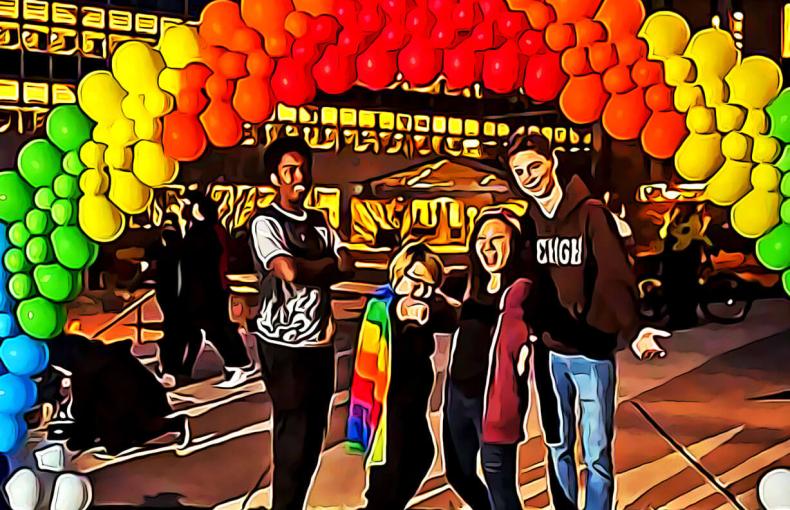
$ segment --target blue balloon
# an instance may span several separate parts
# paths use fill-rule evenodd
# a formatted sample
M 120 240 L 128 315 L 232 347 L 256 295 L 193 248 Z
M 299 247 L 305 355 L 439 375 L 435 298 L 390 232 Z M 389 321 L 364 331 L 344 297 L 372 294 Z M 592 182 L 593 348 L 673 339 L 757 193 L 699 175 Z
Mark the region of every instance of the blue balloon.
M 39 373 L 45 369 L 48 362 L 48 349 L 45 343 L 33 339 L 26 335 L 20 335 L 4 340 L 0 346 L 0 359 L 11 373 L 21 376 L 31 376 Z
M 12 454 L 20 447 L 26 433 L 26 426 L 22 420 L 16 415 L 0 413 L 0 453 L 7 454 Z
M 30 379 L 12 374 L 8 373 L 0 376 L 0 413 L 14 414 L 18 414 L 28 409 L 34 404 L 37 397 L 37 389 L 34 383 Z
M 11 311 L 7 312 L 0 312 L 0 339 L 10 337 L 19 334 L 19 329 L 16 320 Z

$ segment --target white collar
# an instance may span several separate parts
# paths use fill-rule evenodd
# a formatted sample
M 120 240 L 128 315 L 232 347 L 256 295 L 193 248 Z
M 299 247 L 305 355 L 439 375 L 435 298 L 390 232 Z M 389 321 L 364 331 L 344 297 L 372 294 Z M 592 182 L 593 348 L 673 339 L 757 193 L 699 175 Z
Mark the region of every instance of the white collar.
M 277 202 L 272 202 L 271 205 L 280 212 L 285 215 L 295 220 L 302 221 L 307 220 L 307 214 L 305 210 L 301 210 L 301 214 L 297 214 L 286 210 L 281 207 Z

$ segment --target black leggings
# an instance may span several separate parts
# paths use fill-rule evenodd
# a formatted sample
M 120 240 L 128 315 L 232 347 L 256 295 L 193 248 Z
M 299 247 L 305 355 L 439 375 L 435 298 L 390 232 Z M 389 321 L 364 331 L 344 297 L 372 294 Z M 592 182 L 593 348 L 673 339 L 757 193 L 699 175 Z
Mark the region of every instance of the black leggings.
M 468 397 L 449 379 L 447 385 L 444 407 L 443 428 L 443 444 L 446 474 L 448 482 L 458 495 L 474 510 L 491 510 L 486 487 L 477 473 L 477 461 L 481 446 L 483 397 Z

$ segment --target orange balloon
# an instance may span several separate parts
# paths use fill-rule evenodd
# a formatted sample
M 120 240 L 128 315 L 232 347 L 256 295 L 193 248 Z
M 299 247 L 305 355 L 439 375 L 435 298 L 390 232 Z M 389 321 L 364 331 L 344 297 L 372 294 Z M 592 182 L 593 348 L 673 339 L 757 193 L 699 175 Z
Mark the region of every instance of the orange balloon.
M 635 87 L 635 85 L 631 78 L 630 69 L 623 65 L 617 65 L 607 70 L 603 76 L 603 81 L 604 87 L 609 93 L 616 94 L 621 94 L 631 90 Z
M 601 3 L 601 0 L 548 0 L 545 2 L 554 8 L 558 22 L 575 21 L 586 18 L 592 18 Z
M 336 6 L 336 2 L 333 0 L 294 0 L 294 6 L 296 10 L 305 12 L 312 16 L 317 17 L 323 14 L 331 14 L 335 12 Z
M 257 50 L 249 54 L 246 61 L 246 65 L 250 75 L 262 77 L 270 77 L 274 70 L 275 64 L 273 59 L 267 55 L 265 51 L 261 49 L 262 50 Z
M 215 70 L 219 69 L 219 63 L 220 59 L 224 54 L 226 50 L 218 46 L 207 46 L 202 48 L 201 49 L 201 59 L 211 70 Z
M 580 124 L 588 124 L 599 120 L 609 96 L 604 89 L 601 76 L 597 74 L 590 74 L 585 76 L 571 77 L 560 94 L 560 107 L 565 116 L 573 122 Z
M 255 124 L 260 123 L 268 119 L 272 114 L 274 107 L 270 87 L 267 81 L 260 77 L 256 76 L 249 76 L 238 80 L 232 103 L 233 107 L 244 120 Z
M 664 111 L 670 111 L 674 110 L 673 95 L 673 91 L 670 87 L 663 83 L 657 83 L 647 88 L 645 95 L 645 101 L 649 109 L 657 112 Z
M 617 58 L 614 45 L 611 42 L 606 41 L 602 42 L 597 42 L 592 44 L 589 49 L 589 60 L 593 70 L 598 73 L 602 73 L 617 63 Z
M 264 38 L 264 46 L 267 54 L 270 56 L 275 58 L 282 57 L 289 55 L 293 41 L 292 36 L 284 30 L 277 32 L 273 32 Z
M 647 57 L 647 47 L 645 41 L 642 40 L 635 37 L 627 37 L 620 40 L 615 43 L 618 57 L 618 63 L 626 65 L 631 65 L 641 58 Z
M 203 9 L 198 30 L 202 39 L 209 44 L 219 46 L 227 43 L 230 39 L 235 31 L 243 27 L 243 23 L 241 17 L 238 4 L 229 0 L 214 0 Z
M 632 37 L 636 35 L 644 20 L 645 16 L 645 11 L 644 6 L 641 0 L 604 0 L 594 18 L 606 26 L 609 36 L 609 40 L 617 42 L 626 37 Z
M 208 102 L 208 101 L 200 89 L 188 89 L 179 92 L 176 98 L 177 111 L 191 115 L 197 115 L 204 109 Z
M 241 15 L 246 24 L 254 29 L 266 38 L 273 33 L 279 32 L 284 30 L 284 23 L 288 14 L 294 10 L 294 6 L 291 0 L 241 0 Z
M 285 20 L 284 27 L 286 31 L 287 31 L 297 39 L 303 37 L 307 34 L 309 25 L 311 19 L 309 15 L 300 11 L 294 11 L 289 13 Z
M 644 151 L 653 157 L 659 159 L 665 159 L 672 158 L 688 134 L 683 114 L 674 111 L 656 112 L 651 115 L 642 131 L 641 137 L 641 141 Z
M 180 73 L 181 88 L 187 90 L 198 90 L 204 87 L 208 78 L 211 74 L 211 70 L 203 64 L 197 63 L 189 63 Z
M 232 51 L 247 54 L 262 48 L 262 43 L 260 35 L 254 30 L 248 28 L 237 30 L 233 35 L 229 47 Z
M 206 109 L 200 116 L 200 121 L 204 128 L 209 141 L 216 147 L 231 147 L 236 145 L 242 140 L 242 122 L 239 116 L 233 109 L 229 103 L 222 101 L 212 100 Z
M 577 46 L 568 49 L 562 53 L 561 60 L 563 70 L 568 74 L 572 76 L 579 76 L 593 72 L 589 64 L 587 54 L 584 47 Z
M 223 76 L 215 73 L 208 78 L 206 84 L 206 92 L 208 96 L 212 101 L 229 101 L 233 93 L 234 83 Z
M 219 60 L 219 73 L 226 78 L 230 79 L 234 79 L 247 75 L 247 70 L 245 65 L 246 61 L 246 57 L 244 54 L 228 51 Z
M 560 52 L 575 45 L 576 43 L 573 25 L 565 23 L 552 23 L 546 27 L 545 35 L 544 35 L 547 46 L 553 51 Z
M 193 161 L 199 158 L 205 150 L 207 145 L 206 135 L 199 121 L 197 116 L 175 111 L 170 113 L 163 118 L 163 127 L 162 142 L 165 155 L 180 161 Z
M 575 23 L 575 29 L 577 44 L 581 46 L 588 46 L 593 43 L 606 40 L 607 33 L 605 27 L 601 23 L 591 19 L 583 19 Z
M 555 21 L 556 17 L 554 10 L 552 8 L 541 1 L 535 0 L 526 0 L 522 8 L 518 9 L 524 11 L 532 28 L 539 31 L 543 31 L 551 22 Z M 511 0 L 511 8 L 516 9 L 518 8 L 512 6 L 514 0 Z
M 605 108 L 602 116 L 602 120 L 605 130 L 614 138 L 620 140 L 629 140 L 636 139 L 650 116 L 650 112 L 645 104 L 644 95 L 644 90 L 639 87 L 629 92 L 612 95 Z
M 646 88 L 654 84 L 663 82 L 663 68 L 660 62 L 653 61 L 641 58 L 632 66 L 631 73 L 632 78 L 637 85 L 641 87 Z

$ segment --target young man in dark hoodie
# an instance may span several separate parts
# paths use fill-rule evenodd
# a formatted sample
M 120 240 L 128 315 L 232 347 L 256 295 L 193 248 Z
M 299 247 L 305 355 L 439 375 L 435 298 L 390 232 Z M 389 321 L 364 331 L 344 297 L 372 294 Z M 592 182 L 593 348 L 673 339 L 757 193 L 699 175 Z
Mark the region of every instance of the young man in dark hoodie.
M 528 325 L 550 350 L 549 359 L 551 379 L 558 402 L 560 434 L 546 434 L 560 438 L 557 442 L 547 441 L 554 470 L 563 494 L 552 494 L 554 500 L 567 501 L 563 505 L 576 507 L 578 493 L 577 468 L 574 453 L 578 421 L 587 471 L 586 500 L 583 506 L 586 510 L 611 509 L 614 501 L 614 477 L 611 448 L 616 391 L 614 355 L 619 341 L 628 342 L 634 354 L 643 360 L 666 356 L 656 338 L 668 337 L 669 333 L 651 328 L 640 328 L 637 311 L 637 295 L 635 281 L 623 243 L 611 214 L 600 201 L 594 199 L 580 177 L 573 175 L 563 187 L 557 177 L 558 162 L 549 140 L 538 133 L 532 134 L 516 131 L 508 144 L 506 161 L 517 187 L 530 201 L 529 214 L 535 226 L 535 234 L 529 246 L 537 274 L 527 276 L 534 280 L 530 291 L 539 293 L 539 312 L 525 315 Z M 581 412 L 577 418 L 577 400 Z

